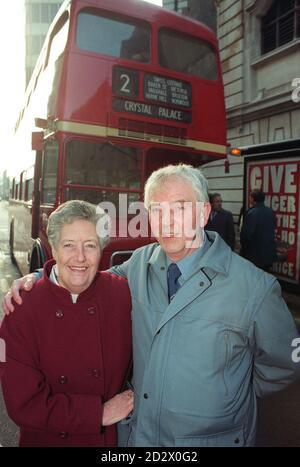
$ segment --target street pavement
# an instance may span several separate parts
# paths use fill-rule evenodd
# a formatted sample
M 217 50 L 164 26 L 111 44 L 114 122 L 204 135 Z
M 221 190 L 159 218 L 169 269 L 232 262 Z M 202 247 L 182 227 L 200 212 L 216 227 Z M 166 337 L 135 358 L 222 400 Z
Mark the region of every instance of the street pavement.
M 257 446 L 268 446 L 272 447 L 285 446 L 293 446 L 300 447 L 300 380 L 283 391 L 258 401 L 258 427 Z M 11 262 L 9 253 L 8 238 L 8 223 L 7 202 L 3 200 L 0 204 L 0 304 L 4 295 L 14 279 L 20 276 L 16 267 Z M 10 420 L 6 412 L 1 390 L 0 391 L 0 445 L 7 447 L 17 446 L 18 440 L 18 429 L 14 423 Z M 300 329 L 300 297 L 284 292 L 284 296 L 292 312 L 299 329 Z M 3 316 L 2 307 L 0 307 L 0 322 Z

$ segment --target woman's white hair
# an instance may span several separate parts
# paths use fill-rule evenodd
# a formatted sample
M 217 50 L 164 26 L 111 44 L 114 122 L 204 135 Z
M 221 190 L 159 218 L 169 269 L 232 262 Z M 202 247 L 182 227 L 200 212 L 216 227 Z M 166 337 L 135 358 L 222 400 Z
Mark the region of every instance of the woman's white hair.
M 208 189 L 208 182 L 200 169 L 186 164 L 179 164 L 177 165 L 169 165 L 153 172 L 148 179 L 145 186 L 144 195 L 144 203 L 146 208 L 149 209 L 151 197 L 155 191 L 160 189 L 166 181 L 175 180 L 185 181 L 191 185 L 196 195 L 196 200 L 200 202 L 209 202 Z
M 77 220 L 85 220 L 90 222 L 95 225 L 99 240 L 101 250 L 108 244 L 110 239 L 106 229 L 99 228 L 100 222 L 102 227 L 110 221 L 109 216 L 102 210 L 100 210 L 94 205 L 85 201 L 79 200 L 72 200 L 61 204 L 57 209 L 50 214 L 47 227 L 47 234 L 49 242 L 52 246 L 56 246 L 62 229 L 64 225 L 72 223 Z M 100 232 L 106 232 L 102 236 Z

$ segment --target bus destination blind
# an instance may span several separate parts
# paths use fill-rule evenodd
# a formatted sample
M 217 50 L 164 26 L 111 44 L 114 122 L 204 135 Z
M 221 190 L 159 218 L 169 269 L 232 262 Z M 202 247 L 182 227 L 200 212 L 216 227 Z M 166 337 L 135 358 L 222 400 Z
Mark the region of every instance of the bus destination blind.
M 158 102 L 162 104 L 181 107 L 186 108 L 191 108 L 192 104 L 192 94 L 191 85 L 186 82 L 151 74 L 145 74 L 144 81 L 144 96 L 145 100 L 149 100 Z
M 126 112 L 161 119 L 167 119 L 179 122 L 187 123 L 191 123 L 192 119 L 192 112 L 187 110 L 192 108 L 192 88 L 190 84 L 186 82 L 153 74 L 145 73 L 144 78 L 143 96 L 144 102 L 135 101 L 139 95 L 140 73 L 135 70 L 131 70 L 121 67 L 114 67 L 113 74 L 113 93 L 121 98 L 113 98 L 113 109 L 118 112 Z

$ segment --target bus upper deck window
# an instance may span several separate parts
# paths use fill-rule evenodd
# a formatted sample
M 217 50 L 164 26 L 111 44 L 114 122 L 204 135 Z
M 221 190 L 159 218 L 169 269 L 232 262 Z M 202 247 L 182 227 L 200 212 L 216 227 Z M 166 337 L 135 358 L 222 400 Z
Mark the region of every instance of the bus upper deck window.
M 161 29 L 159 32 L 159 40 L 158 44 L 159 50 L 159 64 L 165 68 L 210 80 L 217 80 L 218 74 L 217 54 L 212 45 L 203 39 L 181 33 L 180 32 L 167 29 Z
M 77 23 L 76 44 L 80 49 L 100 54 L 141 62 L 149 62 L 150 58 L 150 28 L 146 23 L 129 20 L 125 18 L 109 16 L 107 14 L 91 11 L 84 10 L 79 13 Z
M 55 67 L 55 64 L 63 54 L 67 43 L 69 24 L 68 17 L 66 14 L 62 19 L 57 28 L 54 32 L 51 38 L 50 47 L 48 54 L 47 63 L 47 67 L 49 64 Z

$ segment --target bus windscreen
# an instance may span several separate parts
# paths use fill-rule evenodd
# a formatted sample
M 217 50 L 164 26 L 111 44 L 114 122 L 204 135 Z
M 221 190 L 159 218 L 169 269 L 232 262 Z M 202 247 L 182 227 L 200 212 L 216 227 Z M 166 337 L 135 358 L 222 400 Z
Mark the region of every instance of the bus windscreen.
M 85 141 L 74 140 L 67 144 L 67 156 L 65 176 L 65 180 L 67 184 L 113 188 L 118 188 L 122 190 L 141 190 L 141 161 L 139 151 L 135 148 L 119 146 L 113 144 Z

